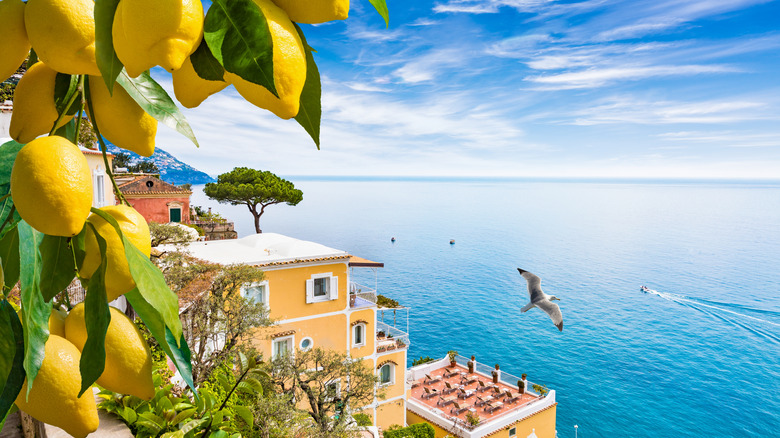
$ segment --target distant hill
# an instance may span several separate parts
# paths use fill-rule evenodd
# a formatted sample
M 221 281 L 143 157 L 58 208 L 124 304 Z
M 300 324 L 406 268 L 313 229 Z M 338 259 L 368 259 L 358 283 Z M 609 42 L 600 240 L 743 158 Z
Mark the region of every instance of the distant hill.
M 159 169 L 161 179 L 172 184 L 179 185 L 187 183 L 194 184 L 202 184 L 215 181 L 216 180 L 204 172 L 200 171 L 185 163 L 179 160 L 161 148 L 156 148 L 154 154 L 148 158 L 142 157 L 130 151 L 119 148 L 107 142 L 108 152 L 113 154 L 126 153 L 131 157 L 130 160 L 133 165 L 140 161 L 147 160 L 151 160 Z

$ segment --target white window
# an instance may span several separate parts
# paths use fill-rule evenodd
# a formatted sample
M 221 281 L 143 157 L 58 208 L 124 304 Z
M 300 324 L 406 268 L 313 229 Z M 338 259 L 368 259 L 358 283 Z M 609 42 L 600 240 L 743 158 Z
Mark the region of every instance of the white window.
M 338 277 L 331 274 L 333 273 L 324 273 L 322 274 L 315 274 L 308 280 L 306 280 L 306 303 L 312 303 L 338 299 Z
M 264 282 L 253 283 L 250 285 L 245 286 L 241 288 L 242 296 L 255 302 L 269 307 L 269 290 L 268 281 L 262 281 Z
M 360 323 L 353 326 L 353 347 L 360 347 L 366 345 L 366 328 L 364 323 Z
M 105 198 L 105 176 L 101 169 L 96 169 L 93 173 L 93 206 L 97 208 L 102 207 L 106 205 Z
M 392 385 L 394 382 L 394 365 L 389 363 L 383 365 L 379 370 L 379 381 L 380 385 Z
M 325 383 L 326 400 L 332 400 L 340 396 L 340 382 L 336 381 Z
M 284 357 L 293 353 L 293 346 L 294 336 L 289 336 L 285 337 L 281 337 L 273 340 L 273 348 L 272 359 L 276 359 Z
M 307 337 L 303 339 L 302 339 L 299 346 L 301 350 L 307 350 L 311 349 L 313 345 L 313 341 L 311 337 Z

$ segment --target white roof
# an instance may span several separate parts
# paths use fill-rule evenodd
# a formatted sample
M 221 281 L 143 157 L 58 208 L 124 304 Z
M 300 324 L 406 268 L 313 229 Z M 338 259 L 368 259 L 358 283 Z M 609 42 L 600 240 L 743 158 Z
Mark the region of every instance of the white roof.
M 348 257 L 347 252 L 327 247 L 317 243 L 301 240 L 275 233 L 261 233 L 238 239 L 195 242 L 189 244 L 188 249 L 191 255 L 200 259 L 221 264 L 246 264 L 257 265 L 336 257 Z

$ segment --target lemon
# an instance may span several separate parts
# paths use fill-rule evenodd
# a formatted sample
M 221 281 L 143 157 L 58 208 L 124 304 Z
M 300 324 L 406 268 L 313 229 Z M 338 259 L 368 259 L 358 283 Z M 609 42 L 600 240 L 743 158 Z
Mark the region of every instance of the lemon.
M 90 93 L 95 114 L 90 116 L 96 122 L 100 132 L 104 137 L 117 146 L 130 150 L 142 156 L 151 156 L 154 152 L 157 127 L 157 120 L 144 111 L 122 87 L 117 84 L 113 87 L 113 95 L 110 94 L 102 78 L 95 76 L 89 76 Z
M 51 314 L 48 322 L 50 334 L 59 336 L 66 337 L 65 332 L 65 321 L 68 314 L 64 311 L 57 308 L 52 308 Z
M 52 128 L 58 116 L 54 98 L 55 81 L 57 72 L 48 67 L 44 63 L 38 62 L 28 69 L 18 83 L 14 93 L 14 105 L 9 130 L 10 136 L 20 143 L 27 143 L 40 135 L 48 133 Z M 59 128 L 69 122 L 73 116 L 65 116 L 58 125 Z
M 95 58 L 95 35 L 94 0 L 28 0 L 25 10 L 25 24 L 30 43 L 40 59 L 54 70 L 69 74 L 83 74 L 100 75 Z
M 25 60 L 29 52 L 31 46 L 28 39 L 24 22 L 24 8 L 25 4 L 20 0 L 4 0 L 0 2 L 0 27 L 3 31 L 3 37 L 0 41 L 0 80 L 4 80 L 11 76 L 21 65 Z
M 178 70 L 187 58 L 196 50 L 203 36 L 204 13 L 200 0 L 122 0 L 115 16 L 112 32 L 115 42 L 114 47 L 118 57 L 122 62 L 130 76 L 135 77 L 155 65 L 159 65 L 169 71 Z
M 112 391 L 123 394 L 129 394 L 147 400 L 151 399 L 155 393 L 152 377 L 152 361 L 149 347 L 136 326 L 129 318 L 116 308 L 110 307 L 111 318 L 106 335 L 105 344 L 106 357 L 104 371 L 97 381 L 98 384 Z M 83 350 L 87 340 L 84 303 L 80 303 L 72 309 L 65 321 L 67 337 L 79 350 Z
M 99 216 L 92 214 L 88 220 L 94 226 L 101 237 L 106 240 L 107 252 L 107 262 L 105 283 L 108 302 L 112 301 L 135 287 L 135 283 L 130 273 L 121 239 L 112 226 Z M 123 233 L 133 245 L 149 258 L 151 251 L 151 241 L 149 228 L 144 218 L 134 208 L 124 205 L 105 206 L 100 209 L 113 217 L 118 223 Z M 86 254 L 79 273 L 82 278 L 89 278 L 100 265 L 100 250 L 91 228 L 87 227 L 85 250 Z
M 194 108 L 201 104 L 206 98 L 226 88 L 229 84 L 224 81 L 212 81 L 201 78 L 194 69 L 190 58 L 187 58 L 181 68 L 172 73 L 172 77 L 174 92 L 177 99 L 184 107 L 190 108 Z
M 269 110 L 281 118 L 288 119 L 298 114 L 300 95 L 306 79 L 306 57 L 300 38 L 293 24 L 284 12 L 269 0 L 254 0 L 264 13 L 271 34 L 273 45 L 273 56 L 274 78 L 276 88 L 279 98 L 276 97 L 264 87 L 245 80 L 234 74 L 226 73 L 226 79 L 233 84 L 241 96 L 254 105 Z
M 99 423 L 97 409 L 92 391 L 88 390 L 78 398 L 81 385 L 81 377 L 79 368 L 80 352 L 74 345 L 64 338 L 56 335 L 50 335 L 45 345 L 45 355 L 28 397 L 25 397 L 27 384 L 26 378 L 22 390 L 17 397 L 15 403 L 23 411 L 40 421 L 59 427 L 75 437 L 84 437 L 98 429 Z
M 14 162 L 11 174 L 11 192 L 13 201 L 21 217 L 31 226 L 44 234 L 69 237 L 80 233 L 89 214 L 92 203 L 92 178 L 86 158 L 76 146 L 65 138 L 57 136 L 50 136 L 36 139 L 25 145 L 19 152 Z
M 349 8 L 349 0 L 273 0 L 275 4 L 285 11 L 291 20 L 295 22 L 311 24 L 322 23 L 335 20 L 343 20 L 348 18 Z

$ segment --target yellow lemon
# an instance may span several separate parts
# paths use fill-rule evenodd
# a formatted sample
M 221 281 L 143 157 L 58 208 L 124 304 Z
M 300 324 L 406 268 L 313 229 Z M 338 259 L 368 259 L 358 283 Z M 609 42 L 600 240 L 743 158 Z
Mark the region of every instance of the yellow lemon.
M 99 216 L 92 214 L 88 220 L 96 229 L 99 235 L 105 239 L 107 248 L 107 261 L 105 282 L 108 302 L 112 301 L 135 287 L 135 283 L 130 273 L 121 239 L 112 226 Z M 151 253 L 151 241 L 149 228 L 144 218 L 134 208 L 124 205 L 105 206 L 100 209 L 113 217 L 118 223 L 121 230 L 133 245 L 148 257 Z M 83 278 L 90 278 L 100 264 L 100 250 L 96 239 L 89 226 L 86 235 L 85 250 L 86 254 L 79 275 Z
M 45 355 L 28 397 L 25 399 L 27 383 L 26 378 L 22 390 L 17 397 L 15 403 L 20 409 L 38 420 L 60 428 L 75 437 L 84 437 L 98 429 L 99 423 L 97 409 L 92 391 L 88 390 L 78 397 L 81 385 L 81 377 L 79 368 L 80 352 L 74 345 L 64 338 L 56 335 L 50 335 L 45 345 Z
M 116 308 L 110 307 L 111 318 L 106 335 L 105 344 L 106 355 L 104 371 L 97 381 L 98 384 L 112 391 L 123 394 L 129 394 L 147 400 L 151 399 L 155 393 L 152 377 L 152 362 L 150 350 L 137 327 L 129 318 Z M 87 335 L 85 317 L 85 305 L 81 303 L 74 307 L 69 314 L 65 322 L 67 337 L 79 350 L 83 350 L 87 340 Z
M 159 65 L 169 71 L 178 70 L 187 58 L 196 50 L 203 36 L 204 13 L 200 0 L 122 0 L 116 13 L 112 32 L 116 52 L 130 76 L 135 77 L 155 65 Z
M 14 162 L 11 174 L 11 192 L 13 201 L 21 217 L 31 226 L 44 234 L 69 237 L 80 233 L 89 214 L 92 203 L 92 180 L 90 170 L 86 159 L 78 147 L 63 137 L 50 136 L 36 139 L 25 145 L 19 152 Z
M 220 91 L 229 85 L 226 81 L 212 81 L 201 78 L 194 69 L 190 58 L 187 58 L 181 68 L 172 73 L 172 79 L 175 96 L 182 105 L 188 108 L 194 108 L 201 104 L 207 97 Z
M 28 0 L 25 10 L 25 24 L 30 43 L 40 59 L 54 70 L 69 74 L 83 74 L 100 75 L 95 58 L 95 35 L 94 0 Z
M 31 46 L 29 42 L 25 28 L 24 19 L 24 8 L 25 4 L 20 0 L 4 0 L 0 2 L 0 27 L 3 31 L 3 37 L 0 41 L 0 80 L 4 80 L 11 76 L 21 65 L 25 60 L 29 52 Z
M 54 99 L 55 81 L 57 73 L 42 62 L 38 62 L 28 69 L 18 83 L 14 93 L 14 106 L 9 129 L 10 136 L 20 143 L 28 143 L 36 137 L 50 132 L 58 116 Z M 69 122 L 73 116 L 65 116 L 58 125 L 59 128 Z
M 335 20 L 343 20 L 348 18 L 349 8 L 349 0 L 273 0 L 275 4 L 285 11 L 291 20 L 295 22 L 311 24 L 322 23 Z
M 306 55 L 299 36 L 293 24 L 284 12 L 269 0 L 253 0 L 263 12 L 267 20 L 273 43 L 274 80 L 279 99 L 265 88 L 245 80 L 234 74 L 226 73 L 226 79 L 233 84 L 241 96 L 254 105 L 269 110 L 281 118 L 288 119 L 297 115 L 299 108 L 300 95 L 306 80 Z
M 68 314 L 64 311 L 58 308 L 52 308 L 52 309 L 48 324 L 49 326 L 49 331 L 51 335 L 56 335 L 62 337 L 66 337 L 65 332 L 65 321 Z
M 110 95 L 102 77 L 90 76 L 89 81 L 90 93 L 95 114 L 90 116 L 96 122 L 100 132 L 104 137 L 117 146 L 130 150 L 142 156 L 151 156 L 154 152 L 157 127 L 157 120 L 144 111 L 120 85 L 115 84 L 113 88 L 113 95 Z

